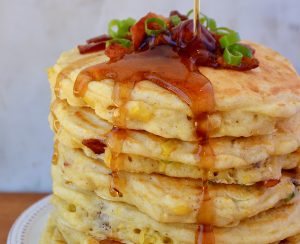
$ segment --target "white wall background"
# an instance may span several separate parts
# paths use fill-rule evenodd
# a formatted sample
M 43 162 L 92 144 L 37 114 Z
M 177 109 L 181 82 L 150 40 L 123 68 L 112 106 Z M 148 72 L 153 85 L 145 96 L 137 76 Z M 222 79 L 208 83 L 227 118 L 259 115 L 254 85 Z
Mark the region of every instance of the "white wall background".
M 47 191 L 51 190 L 50 169 L 50 161 L 52 150 L 52 137 L 47 120 L 49 104 L 49 89 L 45 69 L 54 63 L 56 59 L 62 51 L 70 48 L 88 38 L 105 32 L 108 21 L 113 18 L 138 17 L 150 10 L 156 12 L 166 14 L 173 9 L 178 9 L 185 12 L 193 6 L 193 0 L 30 0 L 0 0 L 0 145 L 0 191 Z M 202 0 L 202 12 L 215 18 L 219 24 L 230 27 L 239 31 L 242 37 L 263 43 L 279 51 L 292 60 L 292 61 L 300 72 L 300 0 Z

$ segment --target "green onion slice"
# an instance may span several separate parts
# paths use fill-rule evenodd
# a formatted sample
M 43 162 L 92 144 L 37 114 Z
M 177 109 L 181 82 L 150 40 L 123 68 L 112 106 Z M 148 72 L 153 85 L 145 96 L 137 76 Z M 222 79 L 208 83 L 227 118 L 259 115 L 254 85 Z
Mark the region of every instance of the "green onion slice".
M 203 14 L 201 14 L 202 17 L 200 19 L 201 24 L 205 26 L 208 29 L 213 32 L 217 29 L 217 25 L 215 20 Z
M 239 43 L 235 44 L 234 44 L 229 47 L 230 50 L 233 51 L 237 52 L 242 53 L 243 56 L 247 57 L 252 58 L 253 55 L 251 49 L 250 49 L 247 47 L 241 44 L 237 44 Z
M 224 35 L 231 34 L 229 33 L 236 32 L 228 28 L 224 27 L 219 27 L 217 28 L 216 28 L 214 32 L 219 35 L 223 36 Z
M 114 19 L 110 21 L 109 24 L 108 31 L 109 35 L 113 38 L 118 36 L 118 30 L 116 31 L 115 32 L 114 28 L 118 28 L 118 27 L 120 20 Z
M 171 23 L 175 26 L 179 25 L 181 22 L 181 20 L 179 16 L 177 15 L 172 15 L 170 18 Z
M 226 63 L 233 66 L 239 66 L 241 63 L 243 56 L 240 52 L 235 51 L 231 51 L 229 48 L 225 48 L 224 52 L 223 57 Z
M 156 36 L 161 33 L 167 29 L 167 25 L 166 25 L 165 21 L 159 18 L 148 18 L 145 22 L 145 31 L 147 35 L 152 36 Z M 162 28 L 158 30 L 153 30 L 148 28 L 148 26 L 151 23 L 155 23 L 157 24 Z
M 214 19 L 210 18 L 209 18 L 207 22 L 207 28 L 211 31 L 215 31 L 215 30 L 217 27 L 216 21 Z
M 240 65 L 243 57 L 245 56 L 250 58 L 252 57 L 252 53 L 250 49 L 243 45 L 239 44 L 234 44 L 230 46 L 225 48 L 224 52 L 223 57 L 226 63 L 230 64 L 228 65 L 238 66 Z
M 226 48 L 240 41 L 240 38 L 238 33 L 236 32 L 232 32 L 230 33 L 226 35 L 225 35 L 219 39 L 219 41 L 221 45 L 222 48 Z
M 106 47 L 108 47 L 113 43 L 118 43 L 122 45 L 124 47 L 129 48 L 131 45 L 131 41 L 127 39 L 121 38 L 113 38 L 115 39 L 108 40 L 106 43 Z
M 119 20 L 115 19 L 110 21 L 109 25 L 108 30 L 109 35 L 113 38 L 122 38 L 128 36 L 126 35 L 130 35 L 130 27 L 134 25 L 136 22 L 134 19 L 130 18 L 123 20 Z
M 186 16 L 189 18 L 192 14 L 194 11 L 195 10 L 191 9 L 187 12 Z

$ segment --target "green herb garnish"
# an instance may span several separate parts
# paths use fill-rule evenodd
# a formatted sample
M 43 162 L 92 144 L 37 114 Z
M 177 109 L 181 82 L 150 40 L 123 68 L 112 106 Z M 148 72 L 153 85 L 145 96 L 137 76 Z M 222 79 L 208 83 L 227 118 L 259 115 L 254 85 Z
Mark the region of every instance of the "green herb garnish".
M 133 18 L 129 18 L 124 20 L 119 20 L 115 19 L 110 21 L 108 28 L 108 32 L 111 37 L 114 38 L 123 38 L 132 34 L 130 32 L 130 27 L 132 27 L 136 22 Z
M 237 66 L 239 66 L 241 63 L 243 56 L 240 52 L 234 51 L 231 50 L 230 47 L 229 48 L 225 48 L 223 55 L 223 57 L 226 63 L 230 65 Z
M 230 48 L 233 52 L 234 51 L 242 53 L 242 55 L 247 57 L 252 58 L 253 55 L 251 50 L 247 47 L 241 44 L 236 43 L 236 44 L 231 45 Z
M 236 32 L 226 27 L 219 27 L 215 29 L 214 33 L 221 36 L 231 34 L 229 33 Z
M 201 16 L 200 20 L 201 24 L 205 26 L 208 29 L 213 32 L 215 32 L 216 28 L 217 30 L 217 25 L 215 20 L 203 14 L 201 14 Z
M 228 47 L 240 41 L 240 38 L 238 33 L 236 32 L 232 32 L 230 33 L 226 35 L 225 35 L 219 39 L 219 42 L 221 46 L 223 49 Z
M 115 39 L 108 40 L 106 43 L 106 47 L 107 47 L 114 43 L 118 43 L 127 48 L 129 48 L 131 45 L 131 41 L 127 39 L 121 38 L 113 38 Z
M 159 18 L 148 18 L 145 22 L 145 31 L 147 35 L 152 36 L 156 36 L 161 33 L 164 32 L 167 28 L 167 26 L 164 20 Z M 150 23 L 155 23 L 161 28 L 157 30 L 150 29 L 149 26 Z
M 191 9 L 187 12 L 186 16 L 189 18 L 192 14 L 194 11 L 195 10 Z
M 252 53 L 250 49 L 240 44 L 236 43 L 225 48 L 223 56 L 224 59 L 227 64 L 235 66 L 239 66 L 241 63 L 244 56 L 251 58 L 252 57 Z
M 177 15 L 172 15 L 170 18 L 171 23 L 175 26 L 179 25 L 181 22 L 181 20 L 179 16 Z

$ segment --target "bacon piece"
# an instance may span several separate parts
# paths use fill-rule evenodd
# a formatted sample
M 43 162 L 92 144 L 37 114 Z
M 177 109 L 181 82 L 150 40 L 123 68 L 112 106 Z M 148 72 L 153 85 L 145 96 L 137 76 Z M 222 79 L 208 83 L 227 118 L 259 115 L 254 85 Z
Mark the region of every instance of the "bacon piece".
M 87 44 L 94 43 L 104 42 L 111 39 L 111 37 L 108 37 L 110 36 L 104 34 L 104 35 L 99 36 L 92 38 L 88 39 L 86 42 Z
M 243 57 L 241 64 L 239 66 L 235 66 L 227 64 L 221 55 L 219 58 L 218 56 L 218 61 L 217 61 L 220 67 L 221 68 L 230 69 L 240 71 L 246 71 L 257 68 L 259 66 L 259 62 L 256 58 L 252 57 L 252 58 L 247 57 Z
M 106 41 L 110 40 L 111 38 L 107 35 L 101 35 L 87 40 L 86 42 L 87 44 L 82 45 L 78 45 L 78 47 L 80 54 L 85 54 L 100 51 L 105 50 L 106 46 Z
M 71 164 L 66 161 L 65 161 L 63 165 L 65 166 L 63 167 L 69 167 Z
M 181 21 L 187 20 L 189 18 L 187 16 L 182 14 L 178 11 L 176 10 L 172 10 L 174 11 L 171 11 L 169 15 L 170 17 L 176 15 L 181 19 Z
M 135 50 L 138 50 L 141 44 L 146 37 L 145 26 L 145 21 L 149 18 L 160 18 L 164 20 L 165 20 L 166 23 L 169 24 L 169 21 L 164 17 L 150 12 L 145 16 L 140 19 L 135 25 L 131 27 L 132 39 L 133 45 Z M 152 22 L 149 26 L 150 28 L 155 30 L 160 28 L 157 24 L 153 23 Z
M 271 179 L 269 180 L 268 180 L 261 182 L 261 185 L 265 187 L 273 187 L 280 183 L 280 180 L 276 179 Z
M 80 53 L 81 54 L 85 54 L 94 52 L 101 51 L 105 50 L 106 44 L 105 40 L 104 42 L 95 43 L 91 43 L 83 45 L 78 45 L 78 49 Z
M 149 13 L 138 21 L 136 24 L 131 27 L 132 39 L 133 45 L 135 49 L 138 49 L 143 40 L 146 36 L 145 27 L 145 22 L 147 18 L 157 17 L 156 16 L 156 14 L 149 12 L 151 13 Z
M 113 61 L 119 60 L 119 59 L 123 58 L 125 54 L 131 53 L 133 51 L 132 48 L 127 48 L 118 43 L 113 43 L 105 49 L 105 54 Z
M 84 139 L 82 142 L 83 146 L 84 145 L 90 149 L 96 154 L 101 154 L 105 152 L 105 148 L 106 146 L 101 140 L 95 139 Z

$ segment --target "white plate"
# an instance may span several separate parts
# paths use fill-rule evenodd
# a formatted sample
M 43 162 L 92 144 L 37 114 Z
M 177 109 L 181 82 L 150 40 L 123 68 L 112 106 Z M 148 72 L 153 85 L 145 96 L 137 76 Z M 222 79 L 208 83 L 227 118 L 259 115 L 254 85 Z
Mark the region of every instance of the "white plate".
M 42 232 L 45 227 L 49 213 L 54 209 L 49 202 L 50 196 L 47 196 L 34 204 L 22 213 L 15 222 L 10 231 L 8 237 L 7 244 L 38 244 L 41 237 Z

